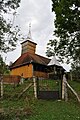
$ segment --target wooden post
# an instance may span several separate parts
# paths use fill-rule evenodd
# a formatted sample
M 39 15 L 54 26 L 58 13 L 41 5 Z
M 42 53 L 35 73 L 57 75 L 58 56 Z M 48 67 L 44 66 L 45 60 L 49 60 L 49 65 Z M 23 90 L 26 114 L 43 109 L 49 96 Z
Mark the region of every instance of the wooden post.
M 62 80 L 62 100 L 64 100 L 64 77 Z
M 67 87 L 65 74 L 63 75 L 62 88 L 62 99 L 66 101 L 68 100 Z
M 65 101 L 68 101 L 68 97 L 67 88 L 66 79 L 65 77 L 64 86 L 64 97 Z
M 30 83 L 19 95 L 18 98 L 20 98 L 25 92 L 26 91 L 34 84 Z
M 80 103 L 80 99 L 78 95 L 74 89 L 69 85 L 67 81 L 66 82 L 66 83 L 69 88 L 73 93 L 76 97 L 79 103 Z
M 69 85 L 66 79 L 65 75 L 63 75 L 63 79 L 62 88 L 62 99 L 65 99 L 66 102 L 68 100 L 67 87 L 71 90 L 76 97 L 79 103 L 80 103 L 80 99 L 78 95 L 74 89 Z
M 33 80 L 34 86 L 34 95 L 36 99 L 37 97 L 37 89 L 36 78 L 37 77 L 33 76 Z
M 3 76 L 1 74 L 0 78 L 1 88 L 1 98 L 3 98 Z

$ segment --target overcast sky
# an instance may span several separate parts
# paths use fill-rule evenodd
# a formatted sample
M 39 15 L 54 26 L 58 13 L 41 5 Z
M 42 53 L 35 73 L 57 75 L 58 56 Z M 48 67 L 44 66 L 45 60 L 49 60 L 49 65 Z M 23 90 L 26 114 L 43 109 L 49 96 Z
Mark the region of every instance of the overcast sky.
M 54 29 L 54 22 L 55 16 L 52 12 L 52 4 L 51 0 L 21 0 L 21 3 L 19 8 L 18 8 L 14 23 L 14 24 L 19 26 L 22 34 L 23 34 L 24 37 L 27 37 L 28 32 L 29 28 L 29 23 L 31 23 L 31 29 L 32 37 L 33 41 L 37 43 L 36 53 L 41 55 L 44 56 L 45 56 L 46 49 L 48 41 L 52 38 Z M 19 41 L 17 47 L 15 48 L 17 49 L 13 51 L 8 53 L 6 58 L 6 62 L 9 63 L 10 61 L 14 62 L 21 54 L 21 46 Z M 70 69 L 67 66 L 65 67 L 68 69 Z

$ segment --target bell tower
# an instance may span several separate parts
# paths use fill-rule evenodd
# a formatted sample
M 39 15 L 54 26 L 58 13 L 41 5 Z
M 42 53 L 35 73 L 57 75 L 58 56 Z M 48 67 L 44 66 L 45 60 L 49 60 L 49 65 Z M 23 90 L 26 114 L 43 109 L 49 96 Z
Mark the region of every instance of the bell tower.
M 27 52 L 34 54 L 35 54 L 36 50 L 36 45 L 38 45 L 34 42 L 33 42 L 31 34 L 31 24 L 29 24 L 29 30 L 26 41 L 25 41 L 21 43 L 22 47 L 22 51 L 21 54 L 23 54 Z

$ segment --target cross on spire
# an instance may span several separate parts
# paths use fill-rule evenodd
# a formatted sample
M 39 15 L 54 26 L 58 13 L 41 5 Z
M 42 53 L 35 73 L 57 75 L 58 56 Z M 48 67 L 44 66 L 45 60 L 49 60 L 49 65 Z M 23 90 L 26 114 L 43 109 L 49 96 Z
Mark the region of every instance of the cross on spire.
M 29 30 L 27 38 L 28 39 L 32 40 L 31 31 L 31 23 L 29 23 Z

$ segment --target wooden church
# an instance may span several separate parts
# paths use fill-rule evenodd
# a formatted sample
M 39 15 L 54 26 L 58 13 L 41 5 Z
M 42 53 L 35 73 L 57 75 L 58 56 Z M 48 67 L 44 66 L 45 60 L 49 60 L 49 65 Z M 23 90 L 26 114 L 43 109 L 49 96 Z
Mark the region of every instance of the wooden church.
M 21 44 L 22 48 L 21 55 L 10 67 L 11 73 L 11 75 L 17 75 L 22 76 L 22 74 L 24 78 L 30 78 L 34 76 L 38 77 L 47 78 L 50 76 L 48 75 L 52 76 L 50 75 L 56 74 L 56 70 L 58 74 L 59 72 L 63 72 L 64 70 L 63 68 L 56 59 L 54 56 L 52 60 L 51 60 L 48 58 L 42 56 L 35 53 L 36 51 L 36 45 L 38 45 L 34 42 L 33 41 L 31 35 L 31 26 L 29 26 L 29 31 L 26 41 L 22 42 Z

